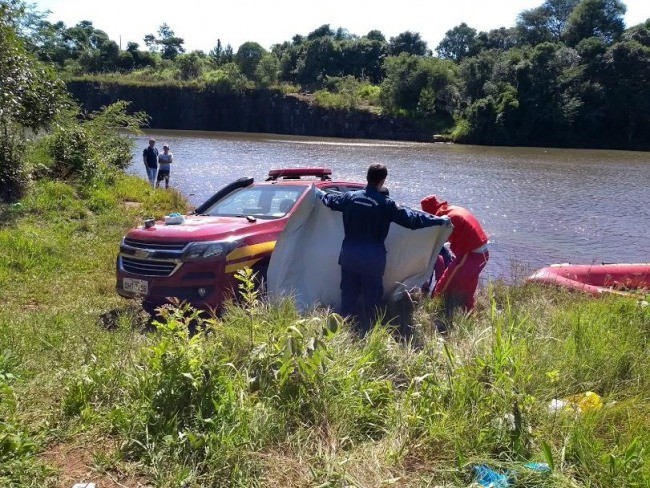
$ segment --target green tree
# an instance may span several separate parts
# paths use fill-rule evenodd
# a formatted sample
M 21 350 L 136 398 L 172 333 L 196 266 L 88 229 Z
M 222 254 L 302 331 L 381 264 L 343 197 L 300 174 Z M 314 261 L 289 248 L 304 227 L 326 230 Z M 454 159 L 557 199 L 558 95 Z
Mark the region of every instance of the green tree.
M 344 77 L 327 78 L 324 83 L 326 90 L 320 90 L 315 93 L 315 101 L 318 105 L 332 108 L 348 110 L 357 109 L 361 102 L 361 91 L 362 83 L 352 76 L 342 76 Z
M 163 23 L 159 28 L 157 37 L 152 34 L 145 35 L 144 40 L 145 44 L 152 52 L 156 52 L 160 51 L 163 59 L 174 59 L 180 54 L 185 52 L 183 45 L 185 40 L 176 36 L 174 32 L 167 23 Z
M 467 100 L 472 101 L 482 98 L 486 95 L 485 88 L 487 83 L 492 81 L 494 67 L 499 58 L 499 54 L 491 50 L 489 51 L 485 50 L 480 52 L 478 55 L 464 59 L 460 64 L 459 70 L 464 87 L 463 92 Z
M 335 32 L 331 29 L 329 24 L 324 24 L 313 31 L 307 35 L 307 40 L 311 41 L 317 39 L 324 37 L 335 37 Z
M 132 52 L 127 51 L 123 51 L 119 53 L 117 62 L 117 66 L 118 70 L 127 72 L 133 70 L 135 66 L 135 61 Z
M 367 33 L 365 37 L 369 40 L 372 41 L 377 41 L 382 43 L 386 43 L 386 39 L 382 32 L 379 30 L 372 30 Z
M 494 144 L 563 145 L 585 143 L 587 137 L 594 137 L 602 123 L 602 89 L 597 81 L 588 78 L 596 76 L 598 60 L 597 46 L 584 46 L 585 54 L 590 51 L 594 57 L 593 71 L 581 63 L 585 60 L 577 51 L 562 44 L 546 42 L 532 48 L 528 46 L 497 54 L 484 50 L 479 56 L 465 60 L 461 66 L 465 92 L 469 105 L 464 114 L 468 128 L 465 141 Z
M 264 85 L 270 85 L 277 82 L 280 68 L 280 63 L 276 55 L 272 53 L 265 53 L 260 60 L 256 69 L 255 78 Z
M 279 60 L 279 79 L 283 81 L 296 82 L 297 68 L 298 62 L 304 50 L 300 45 L 297 45 L 292 42 L 285 42 L 281 44 L 276 44 L 272 46 L 271 51 Z
M 117 69 L 119 65 L 120 53 L 119 46 L 114 41 L 106 40 L 98 47 L 98 49 L 87 51 L 80 55 L 78 61 L 81 67 L 90 72 L 99 72 L 112 71 Z
M 645 46 L 636 41 L 627 41 L 614 44 L 604 56 L 605 71 L 606 109 L 607 124 L 606 129 L 611 137 L 619 137 L 622 144 L 633 147 L 647 145 L 650 139 L 650 46 Z
M 505 51 L 517 46 L 517 36 L 514 29 L 508 29 L 504 27 L 491 30 L 487 32 L 479 32 L 476 38 L 476 53 L 485 50 L 494 50 Z
M 149 52 L 139 50 L 139 44 L 134 42 L 128 42 L 126 51 L 122 52 L 120 55 L 120 63 L 124 63 L 127 65 L 131 64 L 133 69 L 137 69 L 149 66 L 154 66 L 156 63 L 156 58 Z M 130 55 L 130 60 L 128 56 L 123 56 L 126 54 Z M 126 65 L 121 68 L 127 69 Z
M 239 48 L 234 58 L 234 60 L 242 73 L 249 79 L 255 79 L 257 68 L 262 58 L 267 52 L 261 45 L 255 42 L 251 42 L 249 41 L 242 44 Z
M 333 38 L 326 36 L 315 38 L 315 39 L 306 43 L 306 47 L 302 51 L 296 67 L 296 78 L 298 82 L 305 86 L 320 86 L 327 76 L 341 76 L 340 63 L 340 55 L 341 53 L 339 44 L 335 42 Z
M 110 57 L 114 60 L 117 56 L 111 43 L 113 43 L 105 32 L 94 27 L 91 21 L 82 21 L 68 29 L 63 22 L 51 23 L 43 18 L 43 14 L 33 12 L 27 13 L 30 9 L 19 9 L 29 20 L 14 21 L 15 25 L 20 25 L 20 36 L 26 47 L 43 61 L 53 62 L 63 66 L 67 60 L 85 58 L 87 64 L 91 58 L 105 58 Z M 97 65 L 96 59 L 89 64 Z M 17 5 L 22 2 L 11 2 Z
M 421 37 L 419 33 L 409 32 L 411 31 L 406 31 L 394 37 L 390 38 L 388 51 L 389 50 L 389 55 L 396 56 L 402 53 L 419 56 L 423 56 L 427 54 L 428 51 L 427 44 Z
M 214 61 L 217 66 L 221 64 L 222 64 L 222 60 L 224 49 L 223 47 L 220 39 L 217 39 L 217 43 L 215 47 L 211 50 L 210 50 L 208 54 L 213 61 Z
M 519 43 L 534 46 L 541 43 L 553 41 L 553 36 L 549 27 L 549 11 L 543 6 L 537 8 L 523 11 L 518 16 L 516 27 L 516 31 Z
M 541 6 L 533 9 L 523 11 L 518 17 L 516 27 L 516 32 L 520 43 L 534 46 L 543 42 L 555 42 L 559 41 L 564 30 L 569 17 L 580 0 L 546 0 Z
M 579 139 L 572 131 L 583 103 L 577 88 L 582 78 L 581 59 L 576 51 L 559 43 L 542 43 L 516 56 L 509 56 L 512 84 L 516 86 L 518 103 L 515 142 L 519 143 L 524 142 L 547 145 L 554 144 L 564 145 L 571 139 Z
M 512 85 L 506 84 L 493 85 L 489 95 L 476 101 L 470 105 L 466 111 L 466 117 L 469 127 L 469 133 L 465 134 L 466 138 L 463 142 L 475 142 L 508 145 L 516 143 L 516 129 L 519 119 L 519 102 L 517 96 L 517 91 Z
M 622 41 L 634 41 L 638 42 L 642 45 L 650 47 L 650 18 L 645 21 L 646 22 L 631 27 L 624 32 L 622 37 Z
M 339 28 L 338 27 L 334 36 L 335 40 L 340 41 L 350 40 L 356 38 L 356 36 L 352 35 L 347 29 L 340 27 Z
M 175 60 L 175 65 L 179 68 L 181 79 L 186 80 L 199 78 L 203 72 L 205 67 L 205 55 L 195 51 L 188 54 L 180 54 Z
M 360 39 L 352 39 L 339 43 L 341 53 L 340 58 L 340 67 L 339 71 L 344 75 L 351 75 L 358 79 L 367 79 L 373 83 L 379 83 L 382 78 L 382 65 L 384 60 L 387 55 L 387 43 L 379 41 L 362 38 Z
M 280 61 L 280 79 L 310 87 L 321 87 L 327 78 L 338 78 L 350 75 L 358 79 L 365 79 L 378 84 L 382 78 L 382 63 L 387 55 L 388 45 L 380 31 L 370 31 L 368 36 L 359 37 L 339 28 L 334 32 L 327 23 L 305 37 L 298 35 L 294 36 L 291 42 L 286 42 L 272 46 L 272 51 Z
M 385 111 L 389 113 L 407 115 L 419 118 L 429 119 L 440 126 L 448 125 L 452 123 L 454 111 L 459 107 L 460 99 L 459 83 L 456 66 L 452 61 L 435 58 L 425 58 L 402 53 L 396 57 L 388 57 L 384 64 L 386 75 L 381 85 L 381 91 L 380 102 Z
M 581 0 L 569 17 L 563 35 L 563 37 L 567 44 L 575 47 L 581 40 L 593 37 L 601 38 L 608 45 L 618 40 L 621 36 L 624 30 L 624 15 L 626 11 L 626 6 L 619 0 Z
M 1 15 L 0 20 L 0 195 L 0 201 L 7 202 L 16 200 L 23 194 L 27 181 L 27 176 L 24 164 L 24 144 L 26 137 L 26 130 L 39 131 L 47 127 L 64 107 L 65 98 L 63 85 L 52 70 L 30 55 L 12 27 L 5 22 L 6 18 Z
M 104 31 L 96 29 L 91 21 L 84 20 L 65 31 L 64 38 L 70 49 L 72 57 L 78 58 L 83 54 L 89 54 L 100 49 L 102 45 L 110 41 L 107 34 Z
M 221 64 L 233 63 L 234 59 L 234 51 L 231 45 L 227 44 L 223 51 L 223 54 L 221 60 Z
M 28 41 L 28 45 L 31 45 L 30 50 L 37 55 L 40 60 L 48 62 L 52 62 L 62 66 L 66 60 L 73 57 L 71 52 L 69 43 L 66 37 L 67 28 L 63 22 L 50 23 L 44 20 L 38 24 L 38 28 L 34 30 Z
M 458 62 L 464 58 L 475 54 L 477 46 L 477 31 L 469 26 L 465 23 L 461 24 L 446 32 L 445 36 L 436 49 L 438 55 L 442 58 L 449 59 Z
M 39 44 L 42 29 L 44 24 L 50 24 L 45 20 L 49 12 L 42 12 L 37 10 L 35 4 L 28 4 L 21 0 L 0 0 L 0 21 L 6 26 L 12 28 L 16 36 L 18 36 L 24 44 L 25 48 L 33 52 Z
M 159 47 L 155 35 L 151 34 L 146 34 L 143 39 L 145 44 L 150 51 L 151 52 L 157 52 L 159 51 Z
M 546 8 L 548 15 L 547 26 L 554 40 L 559 41 L 566 27 L 569 18 L 580 0 L 546 0 L 542 6 Z
M 413 113 L 417 105 L 421 90 L 426 86 L 426 82 L 421 79 L 417 75 L 419 64 L 419 59 L 415 56 L 403 53 L 398 56 L 391 56 L 387 58 L 384 64 L 386 75 L 381 86 L 381 94 L 380 98 L 381 104 L 385 111 L 393 114 L 402 112 Z

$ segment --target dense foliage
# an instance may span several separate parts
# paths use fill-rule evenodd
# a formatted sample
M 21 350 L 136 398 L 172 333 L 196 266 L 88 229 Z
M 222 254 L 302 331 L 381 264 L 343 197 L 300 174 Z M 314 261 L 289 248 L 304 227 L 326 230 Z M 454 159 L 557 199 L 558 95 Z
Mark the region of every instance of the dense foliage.
M 63 107 L 63 85 L 50 67 L 45 66 L 26 51 L 12 24 L 14 17 L 9 9 L 0 3 L 0 201 L 12 201 L 21 197 L 24 193 L 28 177 L 24 165 L 25 142 L 29 133 L 34 133 L 49 126 Z
M 623 18 L 626 8 L 621 0 L 545 0 L 539 7 L 521 12 L 514 26 L 479 33 L 465 22 L 449 30 L 433 54 L 419 33 L 407 31 L 387 40 L 377 29 L 360 36 L 326 24 L 305 35 L 296 34 L 291 40 L 271 46 L 269 51 L 255 41 L 244 42 L 236 51 L 219 40 L 208 54 L 201 51 L 185 53 L 184 42 L 166 23 L 160 26 L 157 33 L 145 36 L 146 51 L 131 41 L 124 50 L 87 20 L 69 28 L 61 22 L 53 23 L 18 0 L 1 1 L 23 11 L 16 26 L 34 55 L 57 66 L 67 76 L 103 76 L 117 72 L 144 83 L 175 81 L 218 85 L 220 90 L 238 90 L 277 85 L 285 91 L 317 92 L 314 103 L 340 109 L 369 109 L 416 119 L 434 131 L 451 133 L 456 140 L 488 144 L 590 146 L 626 148 L 650 148 L 650 21 L 625 29 Z M 340 81 L 351 78 L 359 81 L 356 92 L 350 92 L 351 83 Z M 367 91 L 368 84 L 376 86 L 381 93 Z

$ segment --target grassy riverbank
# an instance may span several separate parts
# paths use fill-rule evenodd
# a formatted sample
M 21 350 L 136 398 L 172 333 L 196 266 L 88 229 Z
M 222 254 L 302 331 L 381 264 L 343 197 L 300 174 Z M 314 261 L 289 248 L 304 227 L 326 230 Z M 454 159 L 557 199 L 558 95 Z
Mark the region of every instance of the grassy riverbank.
M 75 482 L 94 481 L 99 487 L 136 486 L 466 486 L 473 481 L 473 466 L 483 464 L 512 473 L 512 486 L 645 487 L 650 481 L 650 354 L 650 307 L 640 307 L 637 300 L 612 296 L 598 300 L 536 287 L 493 286 L 482 296 L 476 316 L 459 319 L 448 337 L 437 336 L 427 325 L 438 304 L 427 300 L 418 311 L 425 346 L 417 351 L 396 343 L 381 327 L 364 341 L 354 340 L 334 316 L 299 317 L 289 302 L 272 308 L 251 298 L 248 309 L 231 308 L 222 319 L 208 321 L 204 332 L 189 338 L 184 314 L 171 311 L 156 331 L 146 330 L 137 305 L 117 297 L 114 291 L 114 261 L 120 236 L 142 217 L 185 208 L 177 193 L 151 190 L 143 180 L 119 175 L 110 185 L 81 190 L 63 183 L 39 182 L 20 203 L 2 208 L 0 274 L 0 486 L 72 486 Z M 585 412 L 548 410 L 549 402 L 588 391 L 599 393 L 605 405 Z M 548 463 L 553 472 L 544 474 L 523 467 L 529 461 Z

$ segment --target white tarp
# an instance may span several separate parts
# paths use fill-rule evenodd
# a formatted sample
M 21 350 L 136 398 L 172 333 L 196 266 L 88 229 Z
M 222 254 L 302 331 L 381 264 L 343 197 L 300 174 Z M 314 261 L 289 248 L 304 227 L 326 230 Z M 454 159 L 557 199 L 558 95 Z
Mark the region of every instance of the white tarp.
M 331 210 L 321 202 L 313 186 L 301 201 L 278 238 L 269 265 L 267 277 L 267 290 L 272 297 L 293 296 L 297 306 L 302 312 L 318 305 L 331 307 L 335 310 L 339 310 L 341 273 L 338 258 L 344 235 L 342 213 Z M 431 275 L 438 253 L 451 232 L 451 228 L 436 226 L 413 231 L 392 223 L 385 243 L 387 251 L 387 264 L 384 276 L 384 298 L 387 299 L 402 283 L 408 288 L 422 285 Z

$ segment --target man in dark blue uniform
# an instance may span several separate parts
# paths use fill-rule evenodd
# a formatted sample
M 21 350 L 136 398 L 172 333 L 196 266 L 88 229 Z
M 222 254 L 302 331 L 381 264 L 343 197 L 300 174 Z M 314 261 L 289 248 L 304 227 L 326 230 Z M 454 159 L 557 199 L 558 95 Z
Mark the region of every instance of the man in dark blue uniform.
M 374 164 L 369 167 L 367 174 L 367 184 L 366 189 L 339 194 L 330 194 L 317 190 L 318 195 L 325 205 L 331 209 L 343 213 L 344 237 L 339 258 L 342 276 L 341 283 L 341 313 L 345 316 L 352 316 L 358 320 L 357 326 L 360 334 L 364 335 L 369 331 L 377 317 L 383 294 L 383 276 L 386 265 L 386 250 L 384 244 L 392 221 L 411 230 L 438 225 L 452 225 L 448 218 L 434 217 L 428 214 L 401 207 L 380 191 L 387 176 L 387 168 L 381 164 Z M 357 306 L 360 296 L 361 302 L 360 311 Z

